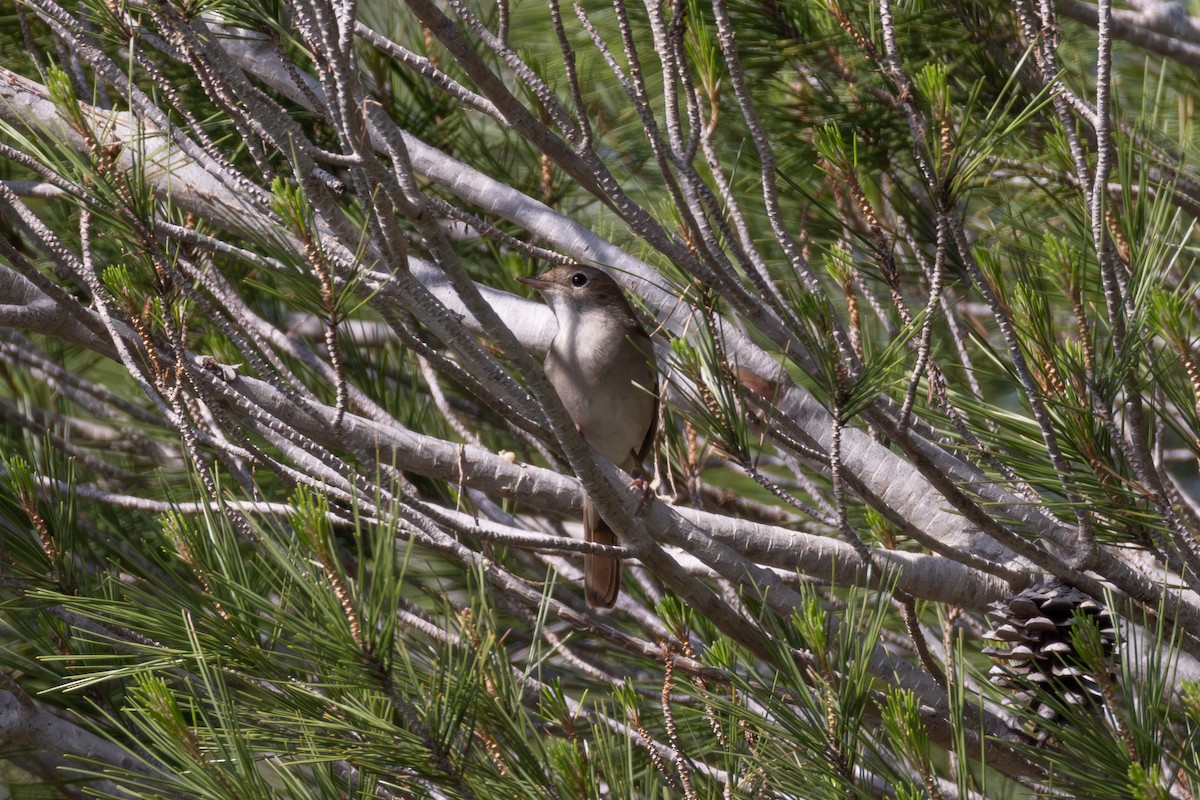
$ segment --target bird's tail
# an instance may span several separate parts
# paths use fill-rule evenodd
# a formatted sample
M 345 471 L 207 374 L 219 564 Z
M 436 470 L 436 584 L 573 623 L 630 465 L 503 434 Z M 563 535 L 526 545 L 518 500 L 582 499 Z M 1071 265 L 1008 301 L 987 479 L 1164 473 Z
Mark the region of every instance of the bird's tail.
M 584 554 L 584 581 L 586 600 L 590 607 L 611 607 L 615 602 L 619 593 L 621 576 L 621 559 L 613 557 L 589 554 Z M 585 496 L 583 508 L 583 518 L 585 537 L 587 541 L 607 545 L 618 545 L 617 537 L 610 527 L 600 516 L 589 500 Z

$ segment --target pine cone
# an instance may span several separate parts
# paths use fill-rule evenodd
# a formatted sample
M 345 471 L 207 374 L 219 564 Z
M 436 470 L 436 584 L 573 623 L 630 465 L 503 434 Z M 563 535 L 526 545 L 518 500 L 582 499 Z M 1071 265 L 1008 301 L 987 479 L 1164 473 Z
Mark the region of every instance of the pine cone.
M 993 603 L 987 615 L 996 627 L 984 634 L 984 639 L 1003 645 L 983 647 L 983 652 L 998 661 L 989 672 L 990 683 L 1011 692 L 1004 702 L 1005 706 L 1030 708 L 1040 719 L 1053 720 L 1059 715 L 1050 698 L 1062 703 L 1099 709 L 1103 700 L 1100 684 L 1073 645 L 1074 610 L 1079 609 L 1095 621 L 1100 632 L 1108 677 L 1114 674 L 1111 664 L 1117 641 L 1114 619 L 1107 608 L 1081 591 L 1054 579 L 1028 588 L 1011 598 Z M 1027 726 L 1021 729 L 1040 744 L 1044 744 L 1050 735 L 1039 727 Z

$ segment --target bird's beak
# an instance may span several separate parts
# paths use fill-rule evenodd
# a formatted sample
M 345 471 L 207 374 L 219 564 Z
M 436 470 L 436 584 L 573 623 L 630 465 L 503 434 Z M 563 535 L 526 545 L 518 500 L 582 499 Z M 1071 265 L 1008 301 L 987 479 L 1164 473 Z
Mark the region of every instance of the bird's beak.
M 552 282 L 545 280 L 540 277 L 523 277 L 517 277 L 518 281 L 526 285 L 530 286 L 539 291 L 548 288 L 554 284 Z

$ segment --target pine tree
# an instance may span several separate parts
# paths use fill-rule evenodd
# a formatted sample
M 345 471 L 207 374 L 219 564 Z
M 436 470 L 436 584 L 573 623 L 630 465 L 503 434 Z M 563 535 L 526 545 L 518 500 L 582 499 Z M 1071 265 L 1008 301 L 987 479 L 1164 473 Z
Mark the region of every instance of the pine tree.
M 12 797 L 219 798 L 1184 797 L 1200 792 L 1200 504 L 1200 378 L 1194 221 L 1200 214 L 1200 138 L 1193 127 L 1200 21 L 1176 3 L 893 1 L 596 3 L 430 2 L 147 2 L 21 0 L 0 17 L 0 568 L 0 748 Z M 606 268 L 628 291 L 655 337 L 662 403 L 647 495 L 582 441 L 538 364 L 554 332 L 553 317 L 515 278 L 576 261 Z M 583 552 L 622 556 L 624 591 L 612 612 L 587 608 L 579 581 Z M 584 492 L 620 537 L 615 550 L 583 542 L 578 526 Z

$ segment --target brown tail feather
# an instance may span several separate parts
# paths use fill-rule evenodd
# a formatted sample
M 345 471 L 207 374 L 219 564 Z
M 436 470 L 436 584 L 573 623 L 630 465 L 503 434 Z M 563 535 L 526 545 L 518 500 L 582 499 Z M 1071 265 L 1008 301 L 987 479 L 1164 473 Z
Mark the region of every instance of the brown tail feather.
M 615 602 L 620 591 L 621 568 L 621 559 L 598 555 L 584 554 L 584 580 L 586 600 L 590 607 L 611 607 Z M 618 545 L 617 538 L 607 523 L 603 520 L 585 497 L 583 518 L 586 541 L 607 545 Z

